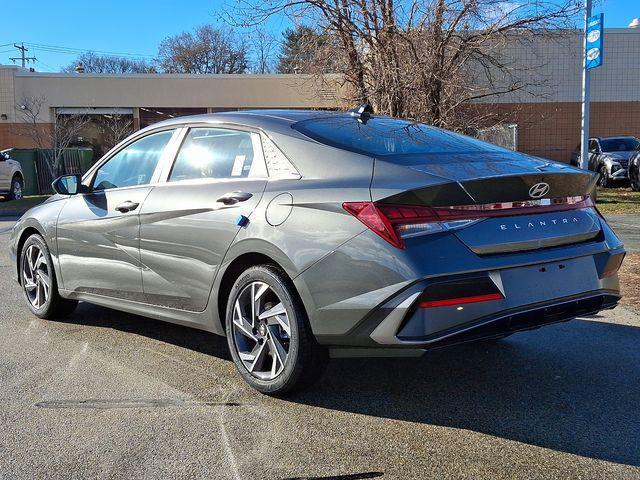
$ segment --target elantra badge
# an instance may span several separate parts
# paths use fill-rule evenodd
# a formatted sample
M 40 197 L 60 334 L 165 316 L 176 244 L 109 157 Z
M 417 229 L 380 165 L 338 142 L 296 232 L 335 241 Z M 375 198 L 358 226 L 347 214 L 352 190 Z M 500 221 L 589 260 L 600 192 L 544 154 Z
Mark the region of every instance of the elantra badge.
M 530 188 L 529 193 L 530 197 L 536 199 L 540 198 L 544 196 L 548 193 L 550 188 L 549 184 L 542 182 L 541 182 L 534 185 Z

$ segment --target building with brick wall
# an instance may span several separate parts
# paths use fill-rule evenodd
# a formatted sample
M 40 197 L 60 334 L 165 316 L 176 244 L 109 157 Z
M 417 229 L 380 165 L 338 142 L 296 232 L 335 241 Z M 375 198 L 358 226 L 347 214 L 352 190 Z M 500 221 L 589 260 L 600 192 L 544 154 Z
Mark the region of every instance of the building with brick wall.
M 21 119 L 20 106 L 24 99 L 35 96 L 45 100 L 39 121 L 45 129 L 51 127 L 56 114 L 86 113 L 95 116 L 114 114 L 130 115 L 136 129 L 170 116 L 250 108 L 341 108 L 340 81 L 336 75 L 320 82 L 312 77 L 303 75 L 196 75 L 152 74 L 117 75 L 33 72 L 13 66 L 0 66 L 0 149 L 15 147 L 34 147 L 32 139 L 19 133 Z M 567 162 L 580 140 L 582 35 L 580 31 L 565 31 L 560 34 L 538 34 L 531 42 L 508 45 L 503 54 L 525 79 L 526 89 L 475 102 L 471 107 L 494 119 L 517 126 L 517 149 L 527 153 Z M 626 134 L 640 136 L 640 29 L 609 29 L 605 31 L 604 65 L 592 71 L 591 110 L 591 136 Z M 89 130 L 85 139 L 89 144 L 100 143 L 99 133 Z

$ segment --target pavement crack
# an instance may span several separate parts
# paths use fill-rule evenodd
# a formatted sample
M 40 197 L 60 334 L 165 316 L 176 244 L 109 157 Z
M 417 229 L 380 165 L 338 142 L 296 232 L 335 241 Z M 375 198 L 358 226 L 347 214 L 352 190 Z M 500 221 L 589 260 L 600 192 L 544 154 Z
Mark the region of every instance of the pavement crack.
M 341 475 L 327 476 L 315 476 L 293 477 L 286 477 L 281 480 L 357 480 L 375 478 L 381 477 L 385 474 L 382 472 L 364 472 L 362 473 L 358 473 Z
M 237 402 L 192 401 L 188 401 L 177 399 L 75 399 L 67 400 L 55 400 L 45 401 L 34 403 L 37 408 L 58 409 L 111 409 L 134 408 L 183 408 L 204 406 L 209 407 L 239 407 L 244 405 Z

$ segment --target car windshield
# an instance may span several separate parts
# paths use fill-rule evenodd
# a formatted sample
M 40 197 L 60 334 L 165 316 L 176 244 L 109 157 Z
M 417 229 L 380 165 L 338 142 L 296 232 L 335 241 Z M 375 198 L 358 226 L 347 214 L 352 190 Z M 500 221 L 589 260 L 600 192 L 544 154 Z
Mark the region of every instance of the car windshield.
M 630 151 L 636 150 L 640 144 L 640 141 L 635 138 L 629 137 L 627 138 L 620 138 L 602 139 L 600 142 L 602 151 L 605 152 Z
M 345 116 L 335 116 L 316 119 L 305 120 L 294 124 L 292 128 L 317 141 L 332 146 L 372 156 L 380 156 L 414 154 L 460 153 L 483 152 L 505 152 L 503 148 L 465 136 L 419 123 L 385 117 L 373 117 L 364 122 L 358 121 L 357 117 Z

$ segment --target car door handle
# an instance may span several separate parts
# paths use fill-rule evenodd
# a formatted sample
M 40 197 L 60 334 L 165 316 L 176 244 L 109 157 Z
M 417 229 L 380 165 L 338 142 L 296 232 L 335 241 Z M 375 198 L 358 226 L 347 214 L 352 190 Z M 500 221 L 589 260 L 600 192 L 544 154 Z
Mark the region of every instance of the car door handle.
M 233 205 L 240 202 L 243 202 L 249 199 L 253 196 L 251 193 L 239 191 L 230 192 L 225 194 L 216 200 L 226 205 Z
M 130 201 L 126 201 L 118 205 L 115 209 L 120 212 L 124 213 L 135 210 L 139 205 L 139 203 L 137 202 Z

